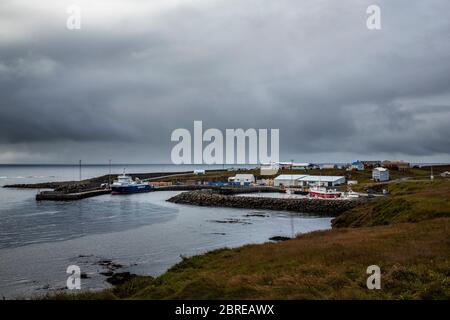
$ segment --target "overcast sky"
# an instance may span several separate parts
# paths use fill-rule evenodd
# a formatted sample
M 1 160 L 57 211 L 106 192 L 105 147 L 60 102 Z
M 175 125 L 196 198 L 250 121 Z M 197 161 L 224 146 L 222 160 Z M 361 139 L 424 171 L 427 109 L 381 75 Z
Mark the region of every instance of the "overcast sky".
M 450 2 L 446 0 L 411 1 L 405 0 L 326 0 L 95 0 L 38 0 L 1 0 L 0 5 L 0 163 L 55 163 L 74 162 L 78 159 L 93 163 L 105 163 L 111 158 L 116 162 L 151 163 L 170 163 L 171 133 L 176 128 L 192 129 L 194 120 L 202 120 L 204 128 L 280 128 L 281 160 L 327 162 L 357 159 L 396 159 L 450 162 Z M 382 30 L 373 31 L 366 29 L 366 9 L 371 3 L 381 6 Z M 75 3 L 81 7 L 81 30 L 66 29 L 67 7 Z

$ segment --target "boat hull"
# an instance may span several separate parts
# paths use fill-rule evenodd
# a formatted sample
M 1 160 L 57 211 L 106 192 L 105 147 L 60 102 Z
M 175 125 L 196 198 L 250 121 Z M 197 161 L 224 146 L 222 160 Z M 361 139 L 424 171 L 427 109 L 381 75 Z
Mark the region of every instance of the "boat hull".
M 310 197 L 317 198 L 338 198 L 342 195 L 339 193 L 326 193 L 310 191 L 309 194 Z
M 153 191 L 153 187 L 150 185 L 133 185 L 129 186 L 112 186 L 111 189 L 112 194 L 127 194 L 142 193 L 149 192 Z

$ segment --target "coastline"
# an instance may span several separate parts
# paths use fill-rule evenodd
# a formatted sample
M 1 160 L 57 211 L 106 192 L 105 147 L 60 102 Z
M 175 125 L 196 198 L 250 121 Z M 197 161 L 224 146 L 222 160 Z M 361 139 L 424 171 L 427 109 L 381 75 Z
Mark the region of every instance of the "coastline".
M 234 249 L 221 249 L 183 259 L 180 263 L 174 265 L 165 273 L 155 278 L 147 276 L 133 276 L 123 283 L 118 283 L 114 288 L 96 292 L 81 293 L 74 296 L 69 293 L 50 294 L 47 299 L 112 299 L 125 298 L 154 299 L 177 298 L 206 299 L 219 297 L 252 299 L 266 298 L 373 298 L 399 299 L 403 297 L 416 299 L 448 297 L 448 283 L 444 281 L 448 275 L 442 270 L 448 270 L 448 262 L 441 259 L 450 255 L 450 249 L 444 239 L 448 233 L 450 213 L 449 203 L 450 180 L 440 177 L 433 181 L 426 180 L 414 172 L 411 179 L 403 179 L 407 174 L 402 173 L 397 180 L 382 184 L 362 183 L 354 189 L 361 190 L 368 186 L 376 190 L 388 187 L 391 195 L 336 212 L 332 230 L 308 233 L 291 240 L 255 245 L 247 245 Z M 305 289 L 305 284 L 296 278 L 298 273 L 310 276 L 318 270 L 331 270 L 326 267 L 335 258 L 341 256 L 341 262 L 354 266 L 351 272 L 365 274 L 361 269 L 363 265 L 359 260 L 361 252 L 369 252 L 367 259 L 380 259 L 386 269 L 389 281 L 388 292 L 378 295 L 365 295 L 362 276 L 355 277 L 346 273 L 328 279 L 325 283 L 318 276 L 310 283 L 311 288 Z M 189 204 L 211 207 L 217 206 L 258 209 L 250 197 L 240 197 L 220 194 L 209 191 L 189 191 L 176 196 L 172 203 Z M 289 283 L 279 284 L 269 297 L 265 295 L 264 279 L 259 278 L 265 273 L 271 283 L 278 282 L 281 277 L 293 278 L 297 286 L 304 286 L 301 292 Z M 395 276 L 420 277 L 419 283 L 412 284 L 395 282 Z M 304 261 L 300 269 L 287 270 L 303 258 L 301 251 L 307 249 L 309 260 Z M 371 256 L 370 249 L 376 246 L 393 256 L 385 260 L 381 251 Z M 219 263 L 231 278 L 223 279 L 216 272 Z M 330 290 L 320 291 L 327 286 L 339 289 L 333 296 Z M 256 200 L 267 208 L 269 202 L 261 197 Z M 258 269 L 254 257 L 260 265 L 267 265 L 267 270 Z M 291 246 L 293 251 L 284 255 L 283 251 Z M 236 259 L 234 264 L 227 265 L 227 259 Z M 278 263 L 270 258 L 273 254 L 280 259 Z M 436 276 L 428 277 L 424 270 L 430 271 Z M 241 279 L 236 283 L 228 281 L 234 277 Z M 192 200 L 192 196 L 201 194 L 200 198 Z M 402 261 L 409 261 L 404 269 Z M 237 270 L 248 270 L 241 275 Z M 286 274 L 278 268 L 286 269 Z M 223 288 L 215 292 L 216 287 Z M 205 290 L 210 286 L 213 290 Z M 183 187 L 171 186 L 178 189 Z
M 221 249 L 184 259 L 159 277 L 138 276 L 127 282 L 108 290 L 78 294 L 65 293 L 46 296 L 47 299 L 337 299 L 450 299 L 450 284 L 448 280 L 450 245 L 448 238 L 450 227 L 450 180 L 443 179 L 438 181 L 404 181 L 392 183 L 392 196 L 347 211 L 336 218 L 331 230 L 306 233 L 290 240 L 256 245 L 247 245 L 234 249 Z M 382 272 L 382 290 L 368 290 L 365 286 L 367 277 L 366 267 L 373 264 L 380 265 Z M 394 206 L 391 201 L 405 203 L 410 205 Z

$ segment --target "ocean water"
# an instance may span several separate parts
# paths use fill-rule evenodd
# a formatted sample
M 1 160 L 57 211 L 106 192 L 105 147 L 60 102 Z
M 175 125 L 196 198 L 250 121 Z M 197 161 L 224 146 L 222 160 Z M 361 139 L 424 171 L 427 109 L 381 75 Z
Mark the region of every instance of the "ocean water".
M 78 265 L 88 278 L 82 280 L 82 290 L 101 289 L 109 286 L 100 272 L 106 271 L 98 262 L 105 258 L 123 266 L 118 272 L 127 271 L 134 273 L 158 276 L 180 260 L 182 256 L 189 256 L 224 247 L 235 247 L 251 243 L 263 243 L 273 236 L 285 236 L 330 228 L 331 218 L 292 215 L 285 212 L 224 208 L 209 208 L 174 204 L 165 201 L 178 192 L 158 192 L 121 196 L 106 195 L 74 202 L 36 202 L 34 198 L 37 190 L 24 190 L 0 188 L 0 297 L 11 298 L 32 296 L 64 288 L 68 275 L 65 271 L 69 265 Z M 79 172 L 77 166 L 0 166 L 0 185 L 22 183 L 69 180 L 77 180 Z M 149 165 L 145 166 L 127 166 L 127 172 L 145 172 L 186 171 L 194 168 L 168 165 Z M 108 166 L 83 167 L 83 178 L 107 174 L 109 170 Z M 121 173 L 123 166 L 113 166 L 113 173 Z

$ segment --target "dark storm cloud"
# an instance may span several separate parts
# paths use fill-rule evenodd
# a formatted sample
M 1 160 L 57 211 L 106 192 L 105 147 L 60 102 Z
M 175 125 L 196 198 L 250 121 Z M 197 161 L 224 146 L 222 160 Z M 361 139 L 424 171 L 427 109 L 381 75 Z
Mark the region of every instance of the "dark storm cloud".
M 408 1 L 377 1 L 382 9 L 382 31 L 369 31 L 366 27 L 366 8 L 372 1 L 296 1 L 292 0 L 206 1 L 100 1 L 97 8 L 87 1 L 79 2 L 82 9 L 82 30 L 70 31 L 65 28 L 66 8 L 71 2 L 59 1 L 57 7 L 50 1 L 4 1 L 0 5 L 0 19 L 3 23 L 0 35 L 0 162 L 40 157 L 49 161 L 71 159 L 80 154 L 89 154 L 95 160 L 114 153 L 117 148 L 136 155 L 141 162 L 169 160 L 171 131 L 180 127 L 191 128 L 194 120 L 203 120 L 205 127 L 230 128 L 280 128 L 282 157 L 311 158 L 313 154 L 325 153 L 369 157 L 385 153 L 407 157 L 433 156 L 449 160 L 450 80 L 450 23 L 447 15 L 450 5 L 447 0 L 436 0 L 412 4 Z

